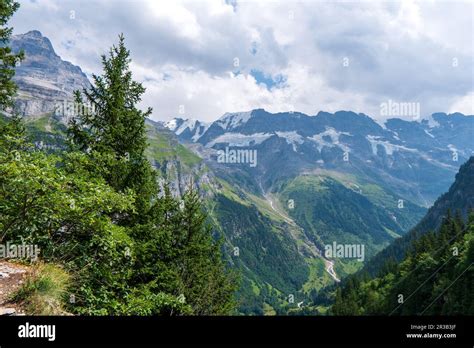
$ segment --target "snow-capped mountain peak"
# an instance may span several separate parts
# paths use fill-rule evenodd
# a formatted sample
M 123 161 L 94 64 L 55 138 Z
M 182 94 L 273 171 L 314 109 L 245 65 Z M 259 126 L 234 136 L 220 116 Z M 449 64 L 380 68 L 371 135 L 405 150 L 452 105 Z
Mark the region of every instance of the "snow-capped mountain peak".
M 175 118 L 171 120 L 164 123 L 163 122 L 164 127 L 172 131 L 175 131 L 178 126 L 178 120 Z
M 198 141 L 200 137 L 204 134 L 207 129 L 209 128 L 210 124 L 206 123 L 193 119 L 187 119 L 175 118 L 171 120 L 163 123 L 163 126 L 173 132 L 177 135 L 187 140 L 191 140 L 194 142 Z
M 250 119 L 252 115 L 252 111 L 248 111 L 246 112 L 226 113 L 220 118 L 216 121 L 216 124 L 220 125 L 224 130 L 229 130 L 233 129 L 238 126 L 244 124 Z
M 341 111 L 334 113 L 321 112 L 314 116 L 291 113 L 269 113 L 261 108 L 250 112 L 227 113 L 209 125 L 204 125 L 198 121 L 177 119 L 166 124 L 182 141 L 199 143 L 205 149 L 203 156 L 212 162 L 212 158 L 206 156 L 226 147 L 235 148 L 250 148 L 258 151 L 259 164 L 256 169 L 264 173 L 278 172 L 276 165 L 294 170 L 315 168 L 338 169 L 345 170 L 349 166 L 354 166 L 365 172 L 388 179 L 394 190 L 401 190 L 408 195 L 424 204 L 426 199 L 409 189 L 410 185 L 419 186 L 429 181 L 422 179 L 426 172 L 443 174 L 447 181 L 438 183 L 444 186 L 456 172 L 456 165 L 466 160 L 474 150 L 472 142 L 472 130 L 474 126 L 474 117 L 468 117 L 461 114 L 434 114 L 432 118 L 434 122 L 419 122 L 393 118 L 386 121 L 383 128 L 368 116 L 347 111 Z M 436 197 L 425 187 L 422 195 L 428 197 L 428 201 Z M 405 180 L 408 184 L 400 184 L 400 180 Z

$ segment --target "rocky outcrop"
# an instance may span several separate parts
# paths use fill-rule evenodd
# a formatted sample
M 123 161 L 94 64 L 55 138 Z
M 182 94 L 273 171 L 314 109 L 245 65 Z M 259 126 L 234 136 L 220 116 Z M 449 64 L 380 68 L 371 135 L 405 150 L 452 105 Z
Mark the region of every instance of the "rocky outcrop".
M 27 266 L 2 260 L 0 260 L 0 316 L 22 315 L 23 311 L 17 304 L 10 302 L 11 295 L 21 287 L 28 272 L 28 268 Z
M 27 33 L 13 36 L 10 43 L 13 51 L 17 52 L 21 50 L 25 51 L 25 58 L 16 69 L 14 80 L 17 84 L 19 88 L 18 95 L 16 99 L 16 111 L 23 116 L 39 116 L 54 112 L 56 108 L 59 115 L 64 114 L 61 110 L 62 107 L 73 99 L 73 92 L 90 86 L 89 80 L 79 67 L 61 59 L 56 53 L 49 39 L 45 37 L 38 31 L 34 30 Z

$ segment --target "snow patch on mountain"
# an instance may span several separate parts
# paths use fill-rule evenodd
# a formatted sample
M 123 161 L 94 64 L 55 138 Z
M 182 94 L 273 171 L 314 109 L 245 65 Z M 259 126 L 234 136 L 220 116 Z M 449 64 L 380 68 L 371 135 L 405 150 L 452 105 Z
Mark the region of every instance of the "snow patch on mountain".
M 304 138 L 299 134 L 296 131 L 282 132 L 277 131 L 276 133 L 278 137 L 283 138 L 285 139 L 288 144 L 292 145 L 293 149 L 293 151 L 297 152 L 296 145 L 299 144 L 303 144 L 304 142 Z
M 176 130 L 177 126 L 177 120 L 175 119 L 173 119 L 169 121 L 164 123 L 164 127 L 169 129 L 170 130 L 174 132 Z
M 429 136 L 432 138 L 435 138 L 435 136 L 425 129 L 424 132 Z
M 193 142 L 197 142 L 202 135 L 206 132 L 210 125 L 210 124 L 201 122 L 197 120 L 192 119 L 188 119 L 184 120 L 175 118 L 163 124 L 165 127 L 172 131 L 177 135 L 180 135 L 187 130 L 188 130 L 193 134 L 191 138 Z
M 196 130 L 194 135 L 192 136 L 192 140 L 195 142 L 197 142 L 201 136 L 205 133 L 210 126 L 210 124 L 205 123 L 201 123 L 197 130 Z
M 275 134 L 263 133 L 258 133 L 247 135 L 245 134 L 228 132 L 219 136 L 207 144 L 206 143 L 206 147 L 212 147 L 216 144 L 228 144 L 229 146 L 242 147 L 246 147 L 263 143 L 266 140 Z
M 242 125 L 246 123 L 251 117 L 252 111 L 247 111 L 249 112 L 226 113 L 220 118 L 215 122 L 225 130 L 230 130 L 240 125 Z
M 440 126 L 440 125 L 433 117 L 433 115 L 429 115 L 431 116 L 426 117 L 426 119 L 428 122 L 428 126 L 431 128 L 435 128 Z
M 396 151 L 418 152 L 416 149 L 408 148 L 404 146 L 391 143 L 390 142 L 385 140 L 381 140 L 380 136 L 367 135 L 366 138 L 370 143 L 371 144 L 372 152 L 375 155 L 379 154 L 378 153 L 378 145 L 381 145 L 385 150 L 386 154 L 391 156 Z
M 184 120 L 184 121 L 175 131 L 176 134 L 179 135 L 185 131 L 187 129 L 191 130 L 191 131 L 195 129 L 197 121 L 195 120 Z
M 324 146 L 329 147 L 337 147 L 341 148 L 344 152 L 350 152 L 350 148 L 345 144 L 341 143 L 340 139 L 339 139 L 341 135 L 353 136 L 347 132 L 342 132 L 338 131 L 331 127 L 326 127 L 325 131 L 314 135 L 308 138 L 317 144 L 317 148 L 320 153 Z M 329 136 L 330 141 L 326 140 Z

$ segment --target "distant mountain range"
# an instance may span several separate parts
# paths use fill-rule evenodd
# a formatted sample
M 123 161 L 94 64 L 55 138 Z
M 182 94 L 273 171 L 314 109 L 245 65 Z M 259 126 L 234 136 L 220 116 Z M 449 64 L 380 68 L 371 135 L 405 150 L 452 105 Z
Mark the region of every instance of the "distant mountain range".
M 227 114 L 210 124 L 192 120 L 175 119 L 163 124 L 177 135 L 180 140 L 200 144 L 206 149 L 218 150 L 226 147 L 241 148 L 250 148 L 258 150 L 259 165 L 252 171 L 252 175 L 260 177 L 264 187 L 271 187 L 278 178 L 290 176 L 304 172 L 316 172 L 324 170 L 335 170 L 339 172 L 357 174 L 380 183 L 409 200 L 423 206 L 430 206 L 437 197 L 449 187 L 460 164 L 466 161 L 474 152 L 474 118 L 457 113 L 448 115 L 442 113 L 434 114 L 429 118 L 420 122 L 397 119 L 389 119 L 384 125 L 380 125 L 368 116 L 347 111 L 340 111 L 333 114 L 321 112 L 314 116 L 293 112 L 273 114 L 260 109 L 248 112 Z M 211 160 L 215 158 L 216 151 L 202 151 L 200 155 Z
M 398 237 L 403 235 L 421 220 L 429 206 L 451 185 L 460 165 L 470 157 L 474 149 L 474 118 L 458 114 L 435 114 L 420 122 L 392 119 L 381 125 L 366 115 L 343 110 L 332 114 L 324 112 L 311 116 L 296 112 L 273 114 L 261 109 L 247 112 L 228 113 L 212 123 L 177 118 L 167 122 L 147 121 L 149 144 L 147 155 L 164 182 L 169 182 L 176 195 L 184 191 L 191 183 L 200 191 L 212 225 L 225 239 L 225 254 L 230 264 L 242 272 L 242 286 L 239 292 L 240 312 L 250 314 L 283 314 L 300 311 L 299 302 L 307 303 L 323 288 L 360 269 L 363 264 L 355 260 L 325 258 L 323 252 L 325 245 L 333 243 L 363 244 L 366 248 L 366 259 L 376 254 Z M 11 41 L 14 50 L 24 49 L 27 58 L 17 69 L 15 80 L 20 87 L 16 103 L 18 110 L 24 117 L 34 141 L 47 151 L 54 151 L 64 146 L 65 119 L 54 110 L 59 103 L 72 100 L 72 91 L 90 86 L 88 79 L 79 67 L 64 61 L 55 53 L 51 42 L 37 31 L 15 36 Z M 248 154 L 255 155 L 255 166 L 250 165 Z M 314 309 L 324 314 L 325 307 Z

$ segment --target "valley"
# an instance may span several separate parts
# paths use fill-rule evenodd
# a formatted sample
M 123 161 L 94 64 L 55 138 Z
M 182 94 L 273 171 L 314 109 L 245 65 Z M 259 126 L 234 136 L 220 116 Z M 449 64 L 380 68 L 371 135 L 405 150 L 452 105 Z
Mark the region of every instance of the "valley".
M 474 150 L 472 140 L 474 118 L 457 113 L 425 115 L 424 119 L 414 121 L 392 118 L 381 125 L 366 114 L 343 111 L 332 113 L 321 111 L 314 115 L 292 112 L 271 113 L 262 109 L 228 113 L 212 123 L 179 118 L 168 121 L 148 119 L 146 123 L 148 144 L 145 155 L 158 173 L 161 188 L 168 184 L 174 196 L 180 196 L 191 186 L 199 192 L 215 236 L 223 239 L 224 257 L 230 268 L 238 270 L 243 275 L 238 293 L 238 314 L 296 314 L 303 307 L 312 314 L 325 315 L 330 305 L 318 302 L 324 289 L 344 281 L 347 276 L 367 267 L 364 263 L 342 258 L 326 259 L 320 252 L 330 243 L 364 245 L 368 260 L 402 237 L 422 220 L 431 205 L 453 182 L 460 165 L 469 159 Z M 62 60 L 55 52 L 50 41 L 39 32 L 33 31 L 13 38 L 13 48 L 25 50 L 27 58 L 17 70 L 16 80 L 19 86 L 19 97 L 17 104 L 33 142 L 43 151 L 53 153 L 64 148 L 67 118 L 54 110 L 57 103 L 72 100 L 74 90 L 89 86 L 89 81 L 80 68 Z M 219 159 L 219 152 L 228 150 L 254 151 L 259 161 L 236 163 Z
M 313 258 L 322 258 L 324 262 L 326 272 L 335 280 L 333 281 L 339 282 L 340 280 L 337 276 L 334 270 L 334 262 L 327 259 L 323 256 L 320 250 L 316 247 L 314 243 L 307 238 L 305 232 L 297 225 L 293 219 L 292 219 L 278 207 L 277 203 L 274 204 L 274 198 L 269 193 L 265 193 L 260 182 L 260 187 L 262 190 L 262 194 L 270 205 L 272 209 L 276 212 L 289 224 L 300 230 L 298 234 L 291 234 L 296 241 L 300 240 L 304 240 L 304 247 L 306 247 L 306 250 L 309 250 Z

